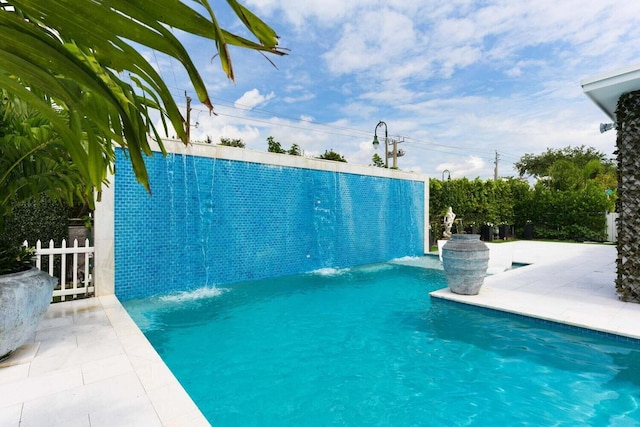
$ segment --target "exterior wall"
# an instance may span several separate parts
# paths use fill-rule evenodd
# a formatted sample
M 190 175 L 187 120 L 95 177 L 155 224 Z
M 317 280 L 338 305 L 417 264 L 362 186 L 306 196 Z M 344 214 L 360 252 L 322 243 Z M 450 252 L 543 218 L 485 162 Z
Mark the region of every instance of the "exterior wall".
M 113 198 L 114 259 L 113 292 L 122 300 L 255 279 L 302 273 L 322 268 L 340 268 L 385 261 L 402 256 L 422 256 L 428 249 L 427 223 L 428 183 L 425 175 L 225 147 L 196 145 L 186 148 L 173 141 L 166 141 L 169 156 L 156 155 L 146 160 L 153 192 L 152 197 L 137 183 L 123 151 L 117 153 Z M 106 284 L 106 292 L 112 291 Z
M 95 296 L 113 295 L 115 282 L 114 237 L 114 194 L 115 192 L 113 187 L 114 177 L 111 175 L 109 180 L 112 184 L 108 187 L 104 187 L 94 211 L 94 274 Z

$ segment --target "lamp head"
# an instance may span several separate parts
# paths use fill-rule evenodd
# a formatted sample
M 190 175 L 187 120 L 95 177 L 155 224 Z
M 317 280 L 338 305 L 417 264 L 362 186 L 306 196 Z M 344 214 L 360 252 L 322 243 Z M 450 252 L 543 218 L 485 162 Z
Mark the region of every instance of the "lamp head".
M 376 150 L 379 146 L 379 142 L 377 137 L 378 136 L 374 134 L 373 145 Z
M 616 127 L 615 123 L 610 123 L 604 124 L 606 123 L 601 123 L 599 129 L 600 129 L 600 133 L 603 133 L 612 129 L 616 128 Z

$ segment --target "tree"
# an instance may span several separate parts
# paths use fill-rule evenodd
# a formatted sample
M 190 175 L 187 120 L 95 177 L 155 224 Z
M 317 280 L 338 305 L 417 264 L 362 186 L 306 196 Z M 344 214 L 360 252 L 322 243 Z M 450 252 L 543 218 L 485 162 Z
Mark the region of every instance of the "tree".
M 294 143 L 291 147 L 287 152 L 289 155 L 300 156 L 302 155 L 301 150 L 299 145 Z
M 372 157 L 372 166 L 384 168 L 384 162 L 382 158 L 376 153 L 374 153 Z
M 281 147 L 281 144 L 277 141 L 275 141 L 273 137 L 269 136 L 267 139 L 268 145 L 268 152 L 283 154 L 287 153 L 287 151 Z
M 616 168 L 612 161 L 607 159 L 606 155 L 592 147 L 586 147 L 582 145 L 578 147 L 573 147 L 569 146 L 562 149 L 555 149 L 547 148 L 547 151 L 538 155 L 527 153 L 515 164 L 520 176 L 531 176 L 537 178 L 543 178 L 549 176 L 550 169 L 554 163 L 561 160 L 569 162 L 582 169 L 593 160 L 599 161 L 603 166 L 606 171 Z
M 335 152 L 334 152 L 333 149 L 329 150 L 330 151 L 325 150 L 325 153 L 319 156 L 318 158 L 321 159 L 329 160 L 347 163 L 347 160 L 341 155 Z
M 197 1 L 207 16 L 179 1 L 165 0 L 132 2 L 124 1 L 98 2 L 86 0 L 43 1 L 11 0 L 10 4 L 0 1 L 0 88 L 39 111 L 56 131 L 78 170 L 98 190 L 106 178 L 108 169 L 113 162 L 115 145 L 126 148 L 138 180 L 148 189 L 149 183 L 142 155 L 151 153 L 147 138 L 149 132 L 162 147 L 160 137 L 149 116 L 149 110 L 159 110 L 165 132 L 169 122 L 180 138 L 186 142 L 184 120 L 169 90 L 156 70 L 134 46 L 140 46 L 158 51 L 176 59 L 187 71 L 199 99 L 211 110 L 212 106 L 204 83 L 198 71 L 172 29 L 214 41 L 223 71 L 233 81 L 234 73 L 228 50 L 229 45 L 281 55 L 285 54 L 277 47 L 277 35 L 271 28 L 236 0 L 226 1 L 244 26 L 258 41 L 252 41 L 229 32 L 219 26 L 208 0 Z M 61 110 L 67 113 L 64 117 L 57 113 Z
M 565 159 L 558 159 L 548 169 L 548 187 L 556 190 L 565 191 L 577 191 L 584 187 L 586 181 L 582 170 L 574 163 Z
M 587 186 L 594 182 L 598 184 L 602 192 L 610 193 L 608 211 L 613 211 L 617 197 L 617 170 L 613 161 L 606 158 L 604 154 L 591 147 L 584 146 L 574 147 L 568 147 L 558 150 L 548 149 L 545 153 L 538 155 L 526 154 L 515 164 L 521 176 L 528 175 L 536 177 L 538 181 L 550 189 L 560 191 L 584 191 Z
M 221 136 L 219 145 L 241 148 L 245 148 L 245 143 L 240 139 L 233 139 L 222 137 Z

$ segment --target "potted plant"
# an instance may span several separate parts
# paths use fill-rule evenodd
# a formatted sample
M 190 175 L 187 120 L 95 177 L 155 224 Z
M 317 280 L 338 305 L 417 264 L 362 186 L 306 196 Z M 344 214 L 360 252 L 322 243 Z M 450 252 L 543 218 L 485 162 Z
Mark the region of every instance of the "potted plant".
M 486 241 L 492 241 L 493 239 L 494 224 L 492 223 L 486 223 L 481 226 L 481 240 Z
M 0 360 L 4 359 L 30 339 L 44 316 L 51 301 L 54 287 L 57 283 L 57 279 L 42 271 L 33 267 L 32 262 L 34 252 L 33 248 L 17 247 L 9 245 L 0 250 Z
M 532 240 L 534 236 L 534 228 L 533 224 L 531 220 L 527 220 L 524 226 L 524 239 L 527 240 Z
M 34 249 L 24 247 L 15 233 L 10 233 L 5 228 L 10 217 L 14 216 L 14 207 L 19 206 L 31 199 L 37 200 L 46 195 L 60 203 L 66 196 L 72 196 L 81 180 L 67 153 L 61 147 L 55 132 L 47 132 L 47 120 L 40 113 L 4 92 L 0 104 L 0 115 L 3 119 L 0 123 L 0 358 L 5 358 L 30 339 L 48 309 L 57 279 L 33 267 Z

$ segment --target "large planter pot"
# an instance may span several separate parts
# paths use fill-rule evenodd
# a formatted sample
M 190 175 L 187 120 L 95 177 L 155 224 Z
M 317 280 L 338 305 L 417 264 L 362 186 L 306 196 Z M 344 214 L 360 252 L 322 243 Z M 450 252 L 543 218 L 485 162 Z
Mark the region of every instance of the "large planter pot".
M 454 234 L 451 239 L 444 246 L 442 250 L 442 258 L 447 282 L 450 289 L 453 293 L 465 295 L 477 295 L 483 283 L 487 271 L 489 259 L 489 249 L 480 239 L 480 235 L 474 234 Z
M 50 304 L 54 288 L 57 283 L 57 279 L 37 269 L 33 268 L 23 272 L 4 275 L 0 275 L 0 361 L 29 340 L 42 320 Z
M 532 240 L 534 235 L 534 229 L 533 224 L 525 224 L 524 229 L 524 239 L 528 240 Z
M 479 238 L 484 241 L 493 241 L 493 227 L 488 225 L 482 225 L 481 228 L 481 233 Z

